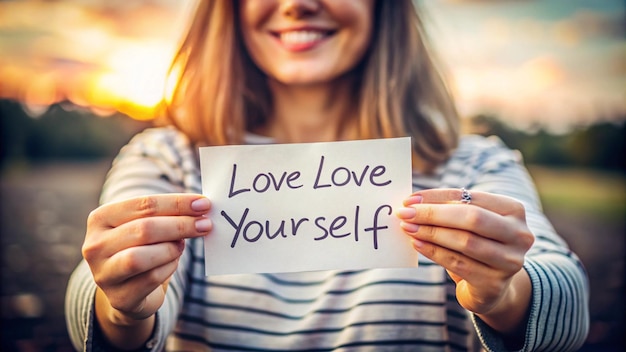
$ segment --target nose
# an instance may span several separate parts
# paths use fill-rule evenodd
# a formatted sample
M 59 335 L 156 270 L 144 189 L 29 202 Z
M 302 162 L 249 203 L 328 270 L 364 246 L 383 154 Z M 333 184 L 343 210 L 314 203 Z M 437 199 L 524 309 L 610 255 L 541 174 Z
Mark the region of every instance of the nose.
M 306 17 L 313 15 L 319 11 L 321 7 L 321 4 L 319 0 L 285 0 L 281 5 L 280 11 L 286 16 L 294 19 L 298 19 Z

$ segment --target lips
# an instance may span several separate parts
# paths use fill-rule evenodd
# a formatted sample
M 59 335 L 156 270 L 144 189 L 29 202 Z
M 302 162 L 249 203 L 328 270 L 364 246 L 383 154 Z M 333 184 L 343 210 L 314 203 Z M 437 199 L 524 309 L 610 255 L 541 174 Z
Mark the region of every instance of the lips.
M 327 30 L 309 29 L 301 29 L 299 30 L 292 30 L 282 31 L 275 34 L 276 37 L 284 48 L 291 51 L 303 51 L 312 49 L 325 40 L 332 32 Z

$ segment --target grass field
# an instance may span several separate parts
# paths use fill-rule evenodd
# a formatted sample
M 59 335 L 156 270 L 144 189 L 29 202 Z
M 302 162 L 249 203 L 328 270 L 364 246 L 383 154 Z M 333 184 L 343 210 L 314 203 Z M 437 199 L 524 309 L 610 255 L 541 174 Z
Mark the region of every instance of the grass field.
M 565 168 L 561 169 L 530 165 L 529 169 L 535 181 L 543 203 L 546 209 L 559 209 L 564 212 L 570 213 L 574 216 L 579 215 L 586 215 L 612 221 L 624 221 L 626 213 L 626 174 L 613 173 L 584 169 Z

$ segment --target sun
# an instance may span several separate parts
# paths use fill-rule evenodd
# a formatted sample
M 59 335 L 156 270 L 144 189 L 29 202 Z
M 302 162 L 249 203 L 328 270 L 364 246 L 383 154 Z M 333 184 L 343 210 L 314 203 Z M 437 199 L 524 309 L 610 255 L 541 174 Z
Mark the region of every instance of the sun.
M 99 72 L 95 73 L 91 85 L 90 102 L 95 105 L 112 105 L 114 109 L 137 119 L 153 119 L 158 112 L 160 106 L 167 98 L 168 91 L 173 91 L 176 84 L 168 75 L 170 63 L 173 55 L 171 48 L 160 42 L 142 42 L 136 41 L 120 46 L 117 50 L 111 53 L 104 63 L 104 68 Z

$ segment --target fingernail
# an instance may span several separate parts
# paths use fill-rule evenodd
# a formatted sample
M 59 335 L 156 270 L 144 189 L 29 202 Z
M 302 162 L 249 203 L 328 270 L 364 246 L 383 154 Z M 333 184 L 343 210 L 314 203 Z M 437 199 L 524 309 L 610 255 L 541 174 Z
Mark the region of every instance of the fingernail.
M 418 231 L 419 227 L 419 225 L 413 223 L 407 222 L 402 221 L 400 224 L 401 228 L 405 231 L 411 233 L 415 233 Z
M 206 199 L 205 197 L 194 200 L 191 204 L 191 209 L 195 211 L 206 211 L 210 209 L 210 202 L 207 197 Z
M 423 197 L 420 195 L 413 195 L 405 200 L 403 204 L 405 205 L 403 206 L 409 206 L 414 204 L 418 204 L 422 203 Z
M 412 240 L 414 247 L 418 248 L 422 248 L 424 246 L 424 242 L 421 241 L 417 239 L 414 239 Z
M 203 219 L 196 220 L 195 225 L 197 231 L 200 232 L 209 232 L 212 228 L 212 223 L 210 219 L 206 218 L 201 218 Z
M 404 207 L 406 208 L 401 208 L 397 210 L 397 216 L 402 219 L 410 219 L 414 218 L 417 212 L 416 213 L 416 209 L 409 207 Z

